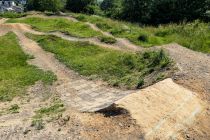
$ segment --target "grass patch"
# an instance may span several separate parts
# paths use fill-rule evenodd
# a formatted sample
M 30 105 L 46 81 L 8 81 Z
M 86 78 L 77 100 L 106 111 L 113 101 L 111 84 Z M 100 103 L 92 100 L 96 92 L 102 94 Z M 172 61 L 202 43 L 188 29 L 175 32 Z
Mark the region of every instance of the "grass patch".
M 42 119 L 35 119 L 37 120 L 33 120 L 31 124 L 31 126 L 35 128 L 36 130 L 40 130 L 44 128 L 44 124 Z
M 12 104 L 8 111 L 11 113 L 19 113 L 19 111 L 20 107 L 16 104 L 13 105 Z
M 49 119 L 46 121 L 51 121 L 55 119 L 59 119 L 62 115 L 61 113 L 65 111 L 64 104 L 62 104 L 60 100 L 56 100 L 48 107 L 44 107 L 34 112 L 36 113 L 35 117 L 34 115 L 33 118 L 31 126 L 35 127 L 38 130 L 40 130 L 44 128 L 44 120 Z
M 18 18 L 26 16 L 28 14 L 22 13 L 8 12 L 4 12 L 6 13 L 0 13 L 0 17 L 5 18 Z
M 101 35 L 101 33 L 93 30 L 89 25 L 87 25 L 81 22 L 73 22 L 67 19 L 61 18 L 49 18 L 31 17 L 27 17 L 29 18 L 19 19 L 11 19 L 6 22 L 13 23 L 25 23 L 30 25 L 35 29 L 39 31 L 45 32 L 60 31 L 72 36 L 81 37 L 93 37 Z
M 95 77 L 102 79 L 106 81 L 110 84 L 114 86 L 124 87 L 129 88 L 140 88 L 148 82 L 143 80 L 153 72 L 159 73 L 159 71 L 163 71 L 171 66 L 171 61 L 166 55 L 163 51 L 157 51 L 134 54 L 109 49 L 100 47 L 83 42 L 70 42 L 54 36 L 40 36 L 28 34 L 28 36 L 36 41 L 47 51 L 54 53 L 57 58 L 58 59 L 65 64 L 70 68 L 80 73 L 81 75 Z M 150 84 L 156 81 L 151 78 Z
M 174 24 L 170 24 L 157 27 L 147 26 L 140 26 L 138 25 L 125 22 L 118 21 L 103 17 L 97 16 L 92 16 L 81 14 L 71 14 L 79 20 L 85 22 L 90 22 L 97 25 L 97 27 L 104 31 L 109 32 L 113 35 L 117 37 L 127 38 L 128 39 L 135 44 L 140 46 L 147 47 L 155 46 L 169 43 L 174 42 L 178 43 L 183 46 L 193 50 L 202 52 L 206 53 L 210 53 L 210 27 L 209 29 L 210 23 L 204 23 L 199 21 L 195 21 L 191 23 Z
M 101 42 L 109 44 L 113 44 L 117 42 L 117 40 L 115 38 L 111 37 L 104 36 L 100 36 L 99 38 Z
M 7 35 L 0 37 L 0 89 L 0 101 L 9 101 L 13 99 L 14 97 L 24 95 L 28 86 L 36 84 L 35 83 L 35 82 L 40 80 L 44 82 L 46 84 L 50 84 L 57 78 L 50 72 L 45 72 L 33 66 L 27 64 L 27 60 L 29 59 L 29 56 L 25 55 L 21 49 L 18 43 L 18 41 L 14 33 L 8 33 Z

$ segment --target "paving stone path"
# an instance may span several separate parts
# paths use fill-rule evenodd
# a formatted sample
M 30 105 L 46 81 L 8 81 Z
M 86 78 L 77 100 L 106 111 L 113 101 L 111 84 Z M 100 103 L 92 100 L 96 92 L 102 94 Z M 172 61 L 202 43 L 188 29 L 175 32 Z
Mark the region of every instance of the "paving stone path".
M 124 91 L 117 89 L 108 87 L 99 83 L 92 81 L 85 80 L 81 78 L 73 81 L 66 84 L 61 85 L 57 87 L 57 92 L 58 90 L 61 95 L 61 98 L 64 102 L 65 100 L 67 104 L 83 112 L 94 112 L 107 107 L 114 103 L 116 101 L 126 96 L 127 95 L 132 93 L 132 91 Z

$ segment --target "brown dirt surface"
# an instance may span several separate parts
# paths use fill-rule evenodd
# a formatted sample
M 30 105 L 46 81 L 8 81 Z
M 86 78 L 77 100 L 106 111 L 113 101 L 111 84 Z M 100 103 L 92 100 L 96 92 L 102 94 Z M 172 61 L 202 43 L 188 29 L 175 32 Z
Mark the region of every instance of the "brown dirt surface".
M 187 129 L 189 127 L 193 126 L 194 120 L 195 122 L 197 116 L 202 112 L 204 107 L 194 93 L 189 90 L 182 87 L 176 84 L 171 79 L 167 79 L 152 86 L 146 88 L 138 92 L 125 97 L 123 99 L 119 100 L 115 103 L 117 107 L 126 109 L 142 128 L 145 134 L 145 139 L 171 139 L 169 138 L 178 139 L 183 139 L 179 135 L 179 131 Z

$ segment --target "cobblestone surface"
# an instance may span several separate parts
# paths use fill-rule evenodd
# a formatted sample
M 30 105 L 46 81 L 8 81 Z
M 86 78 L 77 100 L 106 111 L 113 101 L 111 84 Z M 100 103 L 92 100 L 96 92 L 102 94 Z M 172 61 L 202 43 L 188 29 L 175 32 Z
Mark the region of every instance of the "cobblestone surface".
M 61 99 L 68 102 L 65 103 L 83 112 L 92 112 L 97 111 L 104 108 L 109 106 L 115 102 L 116 101 L 133 92 L 131 91 L 125 91 L 109 87 L 106 86 L 96 82 L 82 79 L 78 79 L 59 86 L 58 85 L 57 90 L 60 94 L 61 92 Z

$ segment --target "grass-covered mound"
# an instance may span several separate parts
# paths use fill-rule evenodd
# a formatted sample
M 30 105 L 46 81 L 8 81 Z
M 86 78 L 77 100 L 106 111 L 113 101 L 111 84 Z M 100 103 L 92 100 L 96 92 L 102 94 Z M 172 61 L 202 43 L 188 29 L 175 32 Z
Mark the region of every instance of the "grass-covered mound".
M 210 24 L 197 21 L 191 23 L 173 24 L 163 25 L 158 27 L 146 26 L 141 26 L 134 24 L 113 20 L 111 19 L 98 16 L 92 16 L 81 14 L 73 14 L 74 18 L 75 17 L 79 20 L 85 22 L 90 22 L 97 25 L 97 27 L 103 30 L 104 31 L 109 32 L 113 35 L 117 37 L 127 38 L 128 39 L 132 42 L 136 44 L 144 47 L 148 47 L 165 44 L 173 42 L 179 43 L 179 44 L 196 51 L 198 51 L 206 53 L 210 53 Z
M 33 66 L 27 64 L 27 60 L 29 59 L 29 56 L 25 55 L 21 49 L 18 43 L 18 41 L 16 37 L 13 33 L 8 33 L 7 35 L 0 37 L 0 89 L 0 101 L 5 101 L 12 100 L 14 97 L 24 95 L 28 86 L 35 84 L 35 82 L 40 80 L 44 82 L 46 84 L 50 84 L 57 78 L 50 72 L 44 72 L 41 70 Z
M 29 37 L 35 40 L 47 51 L 54 53 L 57 58 L 58 59 L 70 68 L 76 71 L 80 74 L 85 76 L 89 76 L 93 78 L 99 78 L 107 81 L 110 85 L 129 88 L 140 88 L 146 86 L 169 76 L 170 67 L 172 66 L 171 60 L 169 59 L 163 51 L 151 52 L 140 53 L 136 54 L 123 52 L 104 48 L 86 43 L 87 42 L 70 42 L 54 36 L 40 36 L 28 34 Z
M 30 25 L 35 29 L 39 31 L 46 32 L 56 31 L 60 31 L 70 35 L 72 36 L 81 37 L 93 37 L 101 35 L 101 33 L 93 30 L 87 25 L 81 22 L 73 22 L 67 19 L 61 18 L 50 18 L 32 17 L 26 17 L 28 18 L 16 19 L 11 19 L 6 22 L 13 23 L 25 23 Z

